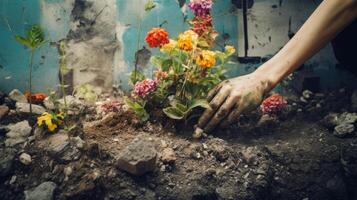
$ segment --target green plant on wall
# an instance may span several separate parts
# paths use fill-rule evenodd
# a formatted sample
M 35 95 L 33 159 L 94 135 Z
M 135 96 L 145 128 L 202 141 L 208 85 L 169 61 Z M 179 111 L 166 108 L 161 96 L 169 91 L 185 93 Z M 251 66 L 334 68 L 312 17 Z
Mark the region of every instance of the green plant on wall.
M 23 45 L 29 49 L 30 50 L 29 69 L 29 90 L 31 96 L 32 94 L 32 78 L 33 62 L 33 58 L 35 54 L 36 50 L 46 43 L 45 36 L 45 35 L 42 29 L 39 25 L 32 25 L 26 32 L 26 34 L 23 38 L 23 36 L 16 35 L 15 38 L 17 42 Z M 32 115 L 32 101 L 30 97 L 29 101 L 30 105 L 30 112 Z

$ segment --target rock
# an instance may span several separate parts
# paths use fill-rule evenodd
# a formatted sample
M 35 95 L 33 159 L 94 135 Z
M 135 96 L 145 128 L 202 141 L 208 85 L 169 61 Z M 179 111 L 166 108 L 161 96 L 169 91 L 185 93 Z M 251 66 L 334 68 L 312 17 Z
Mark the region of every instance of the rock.
M 17 124 L 11 124 L 7 126 L 7 129 L 11 130 L 6 134 L 7 138 L 5 141 L 5 145 L 8 146 L 12 146 L 25 142 L 27 138 L 30 134 L 32 129 L 29 124 L 27 120 L 24 120 L 24 121 L 16 123 Z
M 65 176 L 65 177 L 64 181 L 68 181 L 69 177 L 73 172 L 73 171 L 72 167 L 68 166 L 69 167 L 65 167 L 63 172 Z
M 11 171 L 12 171 L 13 163 L 15 156 L 15 152 L 11 150 L 7 149 L 4 149 L 0 150 L 0 177 L 4 177 L 10 175 Z
M 7 106 L 3 105 L 1 105 L 0 108 L 0 120 L 9 113 L 9 108 Z
M 79 159 L 81 155 L 81 153 L 76 147 L 72 146 L 70 146 L 67 150 L 63 152 L 63 154 L 59 157 L 58 157 L 60 161 L 65 162 L 69 162 L 74 161 Z
M 57 187 L 57 185 L 53 182 L 44 182 L 35 188 L 28 190 L 27 190 L 24 192 L 25 196 L 25 200 L 52 200 L 54 195 L 54 192 Z
M 17 102 L 16 105 L 16 111 L 22 113 L 30 113 L 30 104 L 28 103 L 21 103 Z M 32 108 L 32 112 L 35 114 L 39 114 L 39 115 L 43 113 L 44 112 L 46 112 L 46 109 L 43 107 L 38 105 L 34 105 L 33 103 Z
M 206 143 L 208 147 L 210 153 L 213 154 L 218 161 L 223 162 L 229 158 L 230 154 L 230 150 L 227 145 L 229 145 L 223 140 L 218 138 L 215 138 L 208 140 Z
M 349 136 L 354 135 L 355 128 L 353 124 L 341 124 L 337 126 L 334 129 L 334 134 L 336 137 L 340 137 L 341 138 Z
M 175 162 L 177 158 L 176 159 L 176 154 L 174 150 L 171 148 L 166 148 L 162 151 L 161 155 L 161 159 L 163 162 L 168 164 L 173 163 Z
M 31 157 L 30 155 L 26 153 L 22 153 L 19 158 L 20 162 L 25 165 L 30 165 L 32 161 Z
M 242 150 L 242 153 L 241 151 L 244 160 L 248 163 L 251 164 L 253 164 L 257 159 L 256 151 L 254 147 L 247 147 L 246 149 Z
M 351 97 L 351 108 L 353 111 L 357 111 L 357 90 L 354 90 Z
M 339 114 L 335 113 L 330 113 L 324 117 L 322 121 L 322 123 L 326 128 L 331 129 L 338 125 L 339 123 Z
M 4 105 L 8 106 L 10 109 L 14 109 L 16 104 L 16 101 L 13 100 L 8 97 L 5 97 L 4 100 Z
M 51 110 L 55 109 L 55 105 L 51 99 L 49 98 L 51 97 L 46 97 L 43 102 L 43 103 L 45 107 L 46 108 L 50 110 Z
M 44 127 L 40 126 L 36 126 L 34 130 L 34 135 L 37 140 L 38 140 L 42 139 L 45 135 L 46 133 L 46 129 Z
M 198 127 L 197 127 L 194 132 L 193 134 L 193 138 L 196 139 L 200 139 L 203 135 L 204 132 L 203 129 L 202 129 Z
M 44 145 L 46 151 L 47 151 L 52 155 L 57 155 L 63 153 L 65 150 L 69 145 L 69 138 L 67 134 L 65 133 L 57 133 L 59 134 L 52 135 L 42 142 L 42 145 Z
M 270 127 L 276 125 L 278 121 L 277 118 L 266 114 L 265 114 L 263 115 L 262 115 L 258 122 L 256 126 L 259 128 L 265 128 Z
M 20 92 L 19 90 L 16 89 L 12 90 L 9 94 L 9 98 L 17 102 L 22 103 L 28 103 L 28 101 L 25 95 Z
M 85 142 L 78 136 L 76 137 L 72 137 L 71 139 L 75 146 L 79 149 L 83 149 L 85 145 Z
M 157 152 L 154 147 L 153 142 L 149 140 L 147 136 L 143 135 L 139 135 L 123 150 L 120 153 L 117 160 L 117 166 L 121 169 L 130 173 L 134 175 L 142 175 L 148 172 L 154 171 L 156 166 L 156 162 Z
M 351 113 L 345 112 L 341 114 L 338 119 L 338 124 L 353 124 L 357 122 L 357 113 Z
M 312 92 L 308 90 L 304 90 L 302 94 L 302 97 L 307 100 L 311 99 L 313 95 L 313 92 Z

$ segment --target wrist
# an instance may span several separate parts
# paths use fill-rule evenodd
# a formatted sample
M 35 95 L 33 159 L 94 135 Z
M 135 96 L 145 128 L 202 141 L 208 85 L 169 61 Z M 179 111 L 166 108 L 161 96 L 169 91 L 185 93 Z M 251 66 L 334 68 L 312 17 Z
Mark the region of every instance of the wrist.
M 257 69 L 253 72 L 253 76 L 262 83 L 265 95 L 266 94 L 268 94 L 279 82 L 277 75 L 274 72 L 273 74 L 272 66 L 267 62 L 262 65 Z

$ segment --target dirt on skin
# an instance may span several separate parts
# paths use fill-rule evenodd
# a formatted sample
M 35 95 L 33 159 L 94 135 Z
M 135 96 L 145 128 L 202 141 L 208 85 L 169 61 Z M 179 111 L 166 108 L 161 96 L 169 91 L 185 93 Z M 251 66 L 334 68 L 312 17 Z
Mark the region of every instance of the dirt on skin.
M 319 122 L 330 111 L 341 113 L 349 110 L 349 91 L 337 92 L 322 96 L 323 103 L 313 98 L 306 104 L 294 99 L 289 100 L 290 110 L 282 115 L 279 122 L 274 122 L 269 125 L 256 126 L 256 121 L 260 118 L 258 113 L 242 118 L 241 122 L 228 130 L 218 130 L 200 140 L 194 140 L 191 136 L 192 130 L 185 130 L 181 127 L 176 130 L 165 123 L 149 122 L 142 124 L 124 112 L 110 113 L 100 120 L 80 119 L 82 125 L 69 133 L 74 136 L 80 136 L 86 143 L 79 159 L 67 162 L 60 162 L 38 147 L 38 141 L 29 142 L 24 148 L 14 149 L 17 155 L 24 151 L 32 156 L 32 164 L 28 166 L 21 164 L 16 155 L 12 173 L 0 180 L 0 199 L 24 199 L 24 190 L 35 187 L 45 181 L 54 181 L 58 186 L 55 192 L 55 199 L 163 199 L 195 199 L 234 199 L 251 200 L 255 199 L 312 200 L 357 199 L 356 189 L 357 185 L 357 137 L 337 138 Z M 115 162 L 120 152 L 136 137 L 150 137 L 159 154 L 156 171 L 138 177 L 118 169 Z M 161 161 L 160 155 L 164 148 L 172 148 L 177 156 L 174 164 L 166 164 Z M 64 172 L 69 167 L 74 171 L 67 178 Z M 5 136 L 0 137 L 0 148 L 4 151 L 4 140 Z M 321 107 L 316 107 L 317 102 L 321 103 Z M 17 180 L 10 181 L 15 175 Z

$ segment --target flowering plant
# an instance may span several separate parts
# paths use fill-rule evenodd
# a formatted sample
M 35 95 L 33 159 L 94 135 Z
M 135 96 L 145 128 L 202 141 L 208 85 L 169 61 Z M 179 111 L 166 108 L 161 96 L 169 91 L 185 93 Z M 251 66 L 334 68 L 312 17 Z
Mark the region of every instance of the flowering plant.
M 229 61 L 229 57 L 235 53 L 234 47 L 230 46 L 226 46 L 224 51 L 218 51 L 212 50 L 214 44 L 214 40 L 217 35 L 212 25 L 212 18 L 210 15 L 210 10 L 212 6 L 212 1 L 208 0 L 191 0 L 189 6 L 196 16 L 190 23 L 191 29 L 179 34 L 176 39 L 169 38 L 169 34 L 164 28 L 154 28 L 148 32 L 145 40 L 150 48 L 160 48 L 160 54 L 151 56 L 150 61 L 155 68 L 154 75 L 152 78 L 148 78 L 138 70 L 134 70 L 130 76 L 131 82 L 134 88 L 130 96 L 125 99 L 126 104 L 143 120 L 149 119 L 149 115 L 146 110 L 161 109 L 170 118 L 179 120 L 187 118 L 193 109 L 199 107 L 208 108 L 209 106 L 206 97 L 209 90 L 224 79 L 224 67 Z
M 56 130 L 58 126 L 63 124 L 64 117 L 63 113 L 60 113 L 56 114 L 52 112 L 43 112 L 40 117 L 37 118 L 37 124 L 38 126 L 42 126 L 44 124 L 46 125 L 48 130 L 52 132 Z
M 274 94 L 264 100 L 260 106 L 260 108 L 263 114 L 266 114 L 271 116 L 275 116 L 281 111 L 282 111 L 287 104 L 287 101 L 280 95 L 276 93 Z

